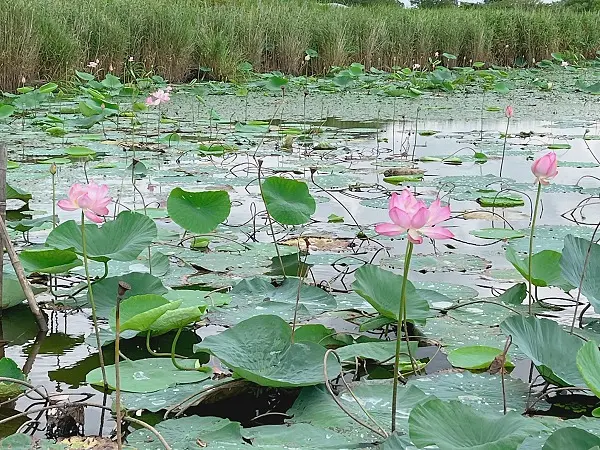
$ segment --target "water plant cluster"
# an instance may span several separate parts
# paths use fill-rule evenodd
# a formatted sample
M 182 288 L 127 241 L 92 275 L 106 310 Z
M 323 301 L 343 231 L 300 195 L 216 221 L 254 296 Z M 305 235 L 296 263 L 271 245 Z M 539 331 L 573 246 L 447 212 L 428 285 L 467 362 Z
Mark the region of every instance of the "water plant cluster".
M 366 66 L 388 71 L 393 66 L 412 67 L 414 63 L 423 66 L 435 52 L 447 52 L 457 56 L 459 65 L 468 65 L 470 60 L 505 66 L 535 65 L 534 61 L 550 58 L 551 52 L 565 50 L 593 59 L 600 40 L 598 12 L 579 12 L 562 8 L 530 10 L 492 8 L 427 10 L 404 9 L 395 4 L 340 8 L 310 0 L 291 3 L 282 0 L 252 1 L 213 1 L 119 0 L 76 3 L 64 0 L 3 0 L 0 6 L 0 58 L 8 63 L 0 65 L 0 88 L 9 90 L 19 86 L 20 80 L 63 80 L 91 61 L 99 60 L 101 68 L 106 71 L 111 67 L 119 73 L 135 62 L 174 82 L 184 82 L 193 78 L 234 79 L 238 77 L 240 64 L 249 62 L 259 73 L 277 70 L 295 75 L 326 73 L 331 66 L 346 66 L 356 61 Z M 320 57 L 307 64 L 304 59 L 305 50 L 315 50 Z
M 84 320 L 87 337 L 65 339 L 61 349 L 88 349 L 87 357 L 47 373 L 52 384 L 36 381 L 35 354 L 45 355 L 44 340 L 58 333 L 27 340 L 33 361 L 20 365 L 19 337 L 10 337 L 6 357 L 0 360 L 0 396 L 15 410 L 23 402 L 28 406 L 0 420 L 0 426 L 28 416 L 0 445 L 13 448 L 69 448 L 98 442 L 74 438 L 59 441 L 52 414 L 61 408 L 85 408 L 79 417 L 100 414 L 120 447 L 142 448 L 387 449 L 561 449 L 588 450 L 600 445 L 600 358 L 597 311 L 600 307 L 598 223 L 598 151 L 594 120 L 566 116 L 533 130 L 519 129 L 519 103 L 510 95 L 512 82 L 526 72 L 478 67 L 451 70 L 441 63 L 457 57 L 448 53 L 422 67 L 385 71 L 367 70 L 360 63 L 334 69 L 328 78 L 287 77 L 282 73 L 256 74 L 248 68 L 245 83 L 193 83 L 176 86 L 157 76 L 99 74 L 95 59 L 72 77 L 73 82 L 22 86 L 0 106 L 0 126 L 9 149 L 7 222 L 24 268 L 47 315 Z M 346 91 L 373 90 L 402 111 L 390 118 L 343 124 L 323 116 L 288 120 L 285 111 L 287 89 L 335 102 Z M 435 109 L 420 110 L 418 101 L 434 95 L 452 95 L 459 87 L 485 86 L 477 95 L 478 117 L 467 131 L 435 128 Z M 2 304 L 6 327 L 6 337 L 28 335 L 23 292 L 5 264 Z M 572 95 L 591 96 L 595 84 L 574 79 L 595 70 L 557 52 L 537 75 L 567 74 Z M 97 424 L 74 420 L 66 434 L 97 434 Z M 238 93 L 235 111 L 220 110 L 215 99 L 224 93 Z M 258 97 L 270 101 L 269 116 L 254 116 Z M 82 401 L 77 395 L 103 393 Z

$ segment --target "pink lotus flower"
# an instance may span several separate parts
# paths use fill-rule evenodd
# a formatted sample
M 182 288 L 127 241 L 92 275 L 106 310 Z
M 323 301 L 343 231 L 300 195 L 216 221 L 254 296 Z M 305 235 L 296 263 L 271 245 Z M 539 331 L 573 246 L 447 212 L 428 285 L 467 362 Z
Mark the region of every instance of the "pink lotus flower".
M 514 113 L 513 107 L 510 105 L 508 105 L 505 109 L 505 114 L 507 118 L 512 118 Z
M 557 165 L 557 157 L 555 152 L 550 152 L 545 155 L 535 160 L 531 167 L 532 172 L 536 178 L 536 183 L 538 182 L 543 185 L 547 185 L 551 179 L 552 179 L 558 174 Z
M 149 97 L 146 100 L 146 105 L 151 106 L 157 106 L 170 100 L 170 92 L 172 88 L 170 86 L 165 89 L 167 90 L 160 89 L 155 92 L 151 93 Z
M 442 207 L 441 202 L 439 198 L 432 202 L 428 209 L 422 201 L 416 199 L 409 189 L 404 189 L 400 195 L 393 193 L 390 199 L 389 208 L 389 216 L 393 223 L 384 223 L 378 224 L 375 228 L 377 233 L 388 236 L 397 236 L 407 231 L 409 241 L 415 244 L 419 244 L 423 242 L 422 236 L 426 236 L 432 239 L 450 239 L 455 236 L 451 231 L 443 227 L 436 227 L 436 225 L 446 220 L 450 217 L 450 206 Z
M 87 218 L 97 223 L 103 222 L 101 216 L 105 216 L 109 214 L 107 206 L 111 201 L 111 197 L 107 196 L 108 192 L 108 185 L 99 185 L 92 182 L 86 185 L 76 183 L 69 189 L 68 198 L 59 201 L 58 206 L 62 209 L 68 211 L 74 211 L 78 209 L 82 210 Z

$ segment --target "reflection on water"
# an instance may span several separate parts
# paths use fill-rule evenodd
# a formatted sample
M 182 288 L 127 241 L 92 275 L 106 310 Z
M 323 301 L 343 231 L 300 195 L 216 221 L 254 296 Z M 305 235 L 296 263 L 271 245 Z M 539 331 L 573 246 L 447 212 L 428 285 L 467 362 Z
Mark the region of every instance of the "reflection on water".
M 488 155 L 486 164 L 479 164 L 467 158 L 459 165 L 450 165 L 439 162 L 419 163 L 419 167 L 426 170 L 424 186 L 415 188 L 427 198 L 433 198 L 440 189 L 426 182 L 437 176 L 455 176 L 476 177 L 499 172 L 505 121 L 484 121 L 482 131 L 480 121 L 435 121 L 422 114 L 424 120 L 417 124 L 407 121 L 378 121 L 349 122 L 334 118 L 302 124 L 273 124 L 300 127 L 318 127 L 322 130 L 315 142 L 329 142 L 334 150 L 313 150 L 298 140 L 287 154 L 280 152 L 283 136 L 275 134 L 264 140 L 262 149 L 265 168 L 277 170 L 292 168 L 310 180 L 310 166 L 318 167 L 316 179 L 332 187 L 355 185 L 350 196 L 348 189 L 331 190 L 332 195 L 339 199 L 358 222 L 368 228 L 373 224 L 387 220 L 387 209 L 364 206 L 364 200 L 381 199 L 385 208 L 386 191 L 397 189 L 381 180 L 384 168 L 408 164 L 408 159 L 430 156 L 439 157 L 471 155 L 476 151 Z M 98 366 L 97 354 L 85 341 L 92 329 L 87 311 L 46 311 L 51 329 L 47 336 L 38 336 L 35 322 L 25 305 L 4 311 L 0 339 L 6 341 L 1 351 L 23 368 L 32 384 L 45 386 L 48 391 L 69 395 L 88 394 L 91 402 L 106 403 L 106 396 L 85 384 L 85 374 Z M 104 162 L 116 164 L 102 179 L 121 194 L 121 202 L 139 207 L 140 201 L 137 192 L 141 192 L 147 204 L 164 207 L 166 195 L 175 186 L 194 189 L 226 185 L 237 205 L 232 211 L 230 223 L 242 223 L 248 220 L 250 203 L 257 200 L 255 176 L 245 157 L 198 159 L 194 144 L 178 143 L 165 154 L 154 153 L 138 155 L 152 171 L 139 177 L 136 193 L 131 189 L 121 191 L 124 169 L 131 161 L 123 161 L 123 150 L 113 143 L 124 134 L 109 127 Z M 583 141 L 585 127 L 593 134 L 600 134 L 597 123 L 520 122 L 515 121 L 511 124 L 507 158 L 504 164 L 506 177 L 532 186 L 525 194 L 533 194 L 530 160 L 546 150 L 549 144 L 568 143 L 570 148 L 557 151 L 560 162 L 595 163 L 590 150 L 600 155 L 600 141 Z M 494 268 L 507 268 L 502 243 L 491 245 L 475 238 L 468 232 L 486 227 L 511 225 L 516 229 L 529 227 L 530 209 L 527 203 L 523 208 L 496 210 L 499 217 L 466 220 L 454 219 L 449 224 L 460 241 L 439 243 L 437 250 L 475 254 L 492 262 Z M 313 225 L 314 233 L 333 232 L 337 235 L 356 235 L 356 230 L 345 209 L 322 192 L 314 192 L 321 198 L 314 218 L 322 223 Z M 415 281 L 439 281 L 463 284 L 477 288 L 482 295 L 490 296 L 492 286 L 511 286 L 505 282 L 478 274 L 461 274 L 459 280 L 454 272 L 421 273 L 413 272 L 410 278 Z M 543 198 L 543 214 L 538 224 L 573 225 L 561 215 L 584 198 L 579 192 L 548 193 Z M 32 210 L 51 210 L 46 190 L 47 168 L 38 164 L 29 169 L 30 178 L 18 180 L 22 188 L 33 192 Z M 600 188 L 600 182 L 594 178 L 580 179 L 587 175 L 597 175 L 597 168 L 562 166 L 556 182 L 566 185 L 579 184 L 585 188 Z M 93 434 L 110 431 L 112 422 L 95 408 L 86 410 L 86 433 Z M 81 179 L 84 165 L 77 162 L 60 169 L 57 191 L 63 194 L 72 182 Z M 124 353 L 133 360 L 146 356 L 143 339 L 134 339 L 124 344 Z M 0 411 L 0 418 L 34 405 L 32 400 L 23 397 L 14 404 L 6 403 Z M 191 355 L 192 345 L 199 339 L 192 331 L 181 335 L 177 352 Z M 314 266 L 315 281 L 332 279 L 337 273 L 329 266 Z M 472 201 L 453 200 L 451 204 L 453 212 L 481 209 Z M 0 435 L 10 434 L 26 421 L 24 417 L 0 428 Z M 385 241 L 395 255 L 402 255 L 404 243 L 398 240 Z M 584 221 L 590 223 L 599 220 L 600 208 L 586 210 Z M 561 322 L 568 322 L 573 310 L 569 308 L 551 314 Z M 247 148 L 254 148 L 259 139 L 256 135 L 237 139 Z M 35 243 L 43 243 L 47 231 L 31 231 L 30 239 Z M 345 224 L 326 224 L 331 213 L 344 217 Z M 428 370 L 445 367 L 445 360 L 437 355 Z M 232 127 L 225 123 L 216 133 L 225 140 Z M 171 334 L 156 344 L 168 352 Z M 166 234 L 173 231 L 173 225 L 162 221 L 160 229 Z M 114 357 L 110 345 L 105 352 L 106 361 L 113 361 Z M 430 253 L 433 249 L 427 243 L 416 252 Z M 178 132 L 186 135 L 186 118 L 180 117 L 182 129 Z M 296 274 L 295 258 L 285 268 Z M 74 218 L 73 214 L 60 212 L 62 220 Z M 551 295 L 565 297 L 560 291 L 551 289 Z M 347 287 L 353 279 L 350 273 L 344 282 Z M 342 285 L 336 280 L 331 287 L 343 289 Z M 268 242 L 268 235 L 262 234 L 258 239 Z M 273 264 L 273 274 L 277 274 L 279 264 Z M 234 172 L 241 166 L 247 172 Z M 10 157 L 19 161 L 18 154 Z M 23 162 L 30 156 L 22 155 Z

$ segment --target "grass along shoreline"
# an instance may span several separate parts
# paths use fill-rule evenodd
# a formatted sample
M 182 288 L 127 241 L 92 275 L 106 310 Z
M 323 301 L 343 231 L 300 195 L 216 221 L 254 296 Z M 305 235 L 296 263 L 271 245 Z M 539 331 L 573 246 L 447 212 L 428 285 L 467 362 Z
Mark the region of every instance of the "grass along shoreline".
M 475 60 L 492 64 L 513 65 L 517 59 L 529 63 L 550 57 L 551 52 L 569 51 L 592 57 L 600 47 L 600 13 L 547 8 L 530 10 L 485 8 L 422 10 L 383 5 L 367 7 L 335 8 L 309 1 L 289 2 L 284 0 L 203 2 L 191 0 L 100 0 L 92 2 L 75 2 L 64 0 L 0 0 L 0 89 L 11 90 L 20 85 L 20 80 L 69 79 L 75 69 L 82 70 L 89 61 L 100 60 L 99 69 L 106 71 L 111 65 L 115 73 L 121 73 L 129 57 L 133 57 L 139 70 L 151 70 L 176 83 L 205 75 L 221 80 L 237 77 L 240 63 L 249 62 L 257 72 L 279 70 L 290 74 L 323 73 L 333 66 L 343 66 L 355 61 L 382 69 L 424 63 L 437 52 L 447 52 L 458 56 L 456 64 L 463 65 Z M 307 49 L 318 51 L 318 57 L 306 63 L 304 56 Z

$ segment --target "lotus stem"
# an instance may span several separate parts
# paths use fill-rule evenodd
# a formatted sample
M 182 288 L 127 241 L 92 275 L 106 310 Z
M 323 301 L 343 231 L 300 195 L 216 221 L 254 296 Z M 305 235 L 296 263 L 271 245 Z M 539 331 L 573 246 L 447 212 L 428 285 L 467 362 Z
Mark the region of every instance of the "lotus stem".
M 499 174 L 500 179 L 502 176 L 503 167 L 507 142 L 509 128 L 510 122 L 510 117 L 507 117 L 507 123 L 505 132 L 504 137 L 503 147 L 501 160 L 501 164 Z
M 541 183 L 538 183 L 534 209 L 531 222 L 531 226 L 529 243 L 528 264 L 528 313 L 531 317 L 532 311 L 533 296 L 532 289 L 532 259 L 533 253 L 534 231 L 537 217 L 538 213 L 538 208 L 540 201 L 542 185 Z
M 88 260 L 86 248 L 85 217 L 84 212 L 82 209 L 81 218 L 82 246 L 82 250 L 86 279 L 92 312 L 92 317 L 97 346 L 99 354 L 99 358 L 104 387 L 108 389 L 108 384 L 107 379 L 99 330 L 96 309 L 91 280 L 89 272 Z
M 176 368 L 180 370 L 191 371 L 196 371 L 196 369 L 194 368 L 188 368 L 181 365 L 177 362 L 176 357 L 180 356 L 175 353 L 178 340 L 183 329 L 183 327 L 178 329 L 172 343 L 170 356 L 173 364 Z
M 156 357 L 170 357 L 172 353 L 162 353 L 152 350 L 151 346 L 150 345 L 151 331 L 150 329 L 147 333 L 146 338 L 146 348 L 149 354 Z M 185 359 L 190 359 L 186 357 L 175 353 L 174 356 L 178 358 Z
M 115 393 L 116 415 L 116 432 L 117 446 L 118 450 L 122 450 L 122 437 L 121 400 L 120 377 L 120 333 L 120 295 L 117 299 L 115 317 L 115 344 L 114 342 L 115 350 Z
M 406 290 L 408 279 L 408 274 L 413 248 L 413 243 L 407 240 L 407 244 L 403 272 L 403 277 L 397 322 L 395 360 L 394 364 L 393 385 L 392 410 L 391 427 L 392 434 L 395 430 L 396 424 L 397 398 L 401 343 L 402 337 L 402 329 L 403 323 L 406 328 Z M 407 332 L 406 334 L 408 350 L 413 370 L 416 374 L 416 368 L 413 361 L 412 355 L 410 355 L 410 340 Z

